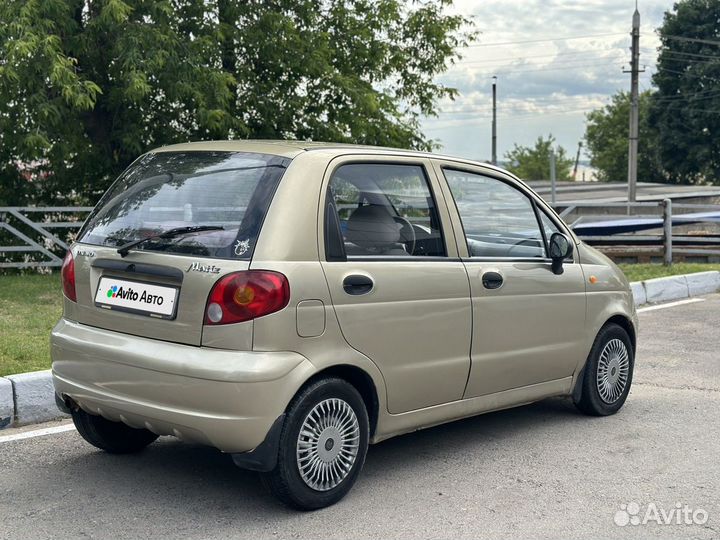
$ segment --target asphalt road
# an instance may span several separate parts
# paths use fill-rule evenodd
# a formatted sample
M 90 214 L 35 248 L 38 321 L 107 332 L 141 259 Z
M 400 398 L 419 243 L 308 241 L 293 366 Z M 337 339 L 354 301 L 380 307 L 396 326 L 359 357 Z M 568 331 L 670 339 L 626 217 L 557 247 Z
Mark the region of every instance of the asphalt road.
M 185 445 L 165 437 L 137 456 L 111 456 L 89 447 L 74 431 L 0 444 L 0 538 L 24 539 L 47 538 L 480 538 L 502 536 L 600 538 L 720 538 L 720 358 L 720 294 L 701 302 L 641 313 L 641 334 L 634 386 L 624 409 L 612 418 L 581 417 L 567 401 L 554 399 L 507 411 L 490 414 L 397 438 L 371 447 L 363 474 L 351 494 L 335 507 L 312 513 L 296 513 L 279 506 L 264 490 L 255 474 L 236 469 L 228 457 L 206 447 Z M 687 505 L 704 524 L 660 524 L 616 525 L 631 519 L 620 510 L 633 501 L 640 507 L 636 518 L 644 518 L 651 503 L 659 514 Z

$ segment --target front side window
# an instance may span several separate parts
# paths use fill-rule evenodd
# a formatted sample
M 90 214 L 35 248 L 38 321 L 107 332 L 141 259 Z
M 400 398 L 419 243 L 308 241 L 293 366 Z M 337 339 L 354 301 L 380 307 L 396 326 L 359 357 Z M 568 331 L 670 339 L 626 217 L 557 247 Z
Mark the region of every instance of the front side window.
M 528 196 L 511 186 L 499 180 L 481 175 L 453 169 L 444 169 L 444 173 L 455 201 L 463 225 L 470 257 L 528 258 L 545 258 L 545 245 L 532 202 Z
M 354 163 L 339 167 L 334 173 L 330 181 L 328 194 L 329 200 L 327 220 L 337 225 L 327 229 L 331 233 L 336 230 L 341 239 L 338 243 L 339 249 L 347 256 L 415 257 L 446 256 L 437 210 L 424 170 L 422 166 L 373 163 Z
M 289 161 L 285 158 L 265 154 L 203 151 L 199 152 L 163 152 L 147 154 L 134 163 L 113 185 L 103 197 L 89 218 L 79 236 L 80 242 L 96 245 L 117 247 L 179 227 L 212 227 L 213 229 L 164 239 L 158 238 L 142 243 L 135 249 L 218 258 L 251 258 L 259 231 L 273 195 Z

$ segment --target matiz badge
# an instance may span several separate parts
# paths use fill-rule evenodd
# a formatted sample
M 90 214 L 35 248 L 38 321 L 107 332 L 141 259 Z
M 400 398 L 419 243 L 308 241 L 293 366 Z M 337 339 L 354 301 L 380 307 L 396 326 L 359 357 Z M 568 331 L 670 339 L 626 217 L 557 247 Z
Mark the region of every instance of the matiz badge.
M 188 268 L 185 272 L 202 272 L 207 273 L 216 274 L 220 273 L 221 269 L 213 264 L 201 264 L 197 262 L 193 262 Z

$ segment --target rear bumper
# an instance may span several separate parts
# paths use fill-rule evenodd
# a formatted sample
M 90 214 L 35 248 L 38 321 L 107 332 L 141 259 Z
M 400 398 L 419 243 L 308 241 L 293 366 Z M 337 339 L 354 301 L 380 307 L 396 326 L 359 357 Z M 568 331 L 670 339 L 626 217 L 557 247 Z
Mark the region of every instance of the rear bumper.
M 233 351 L 176 344 L 104 330 L 61 319 L 51 334 L 52 373 L 56 392 L 64 398 L 69 397 L 86 411 L 138 428 L 145 428 L 161 435 L 173 435 L 183 440 L 209 445 L 230 453 L 248 452 L 260 445 L 297 390 L 316 370 L 303 355 L 291 352 L 265 352 Z

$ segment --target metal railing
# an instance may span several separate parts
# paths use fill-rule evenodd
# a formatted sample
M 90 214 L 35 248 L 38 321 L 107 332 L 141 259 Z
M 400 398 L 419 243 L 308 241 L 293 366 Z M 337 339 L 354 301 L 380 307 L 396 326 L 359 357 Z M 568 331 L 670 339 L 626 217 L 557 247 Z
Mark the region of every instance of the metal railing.
M 662 251 L 663 263 L 672 265 L 674 244 L 677 252 L 683 255 L 698 256 L 720 256 L 720 205 L 685 203 L 673 203 L 670 198 L 655 202 L 578 202 L 560 203 L 555 206 L 563 219 L 583 240 L 592 245 L 604 247 L 613 246 L 622 246 L 629 249 L 650 246 Z M 674 228 L 692 225 L 702 225 L 706 230 L 695 231 L 691 234 L 674 234 Z M 605 234 L 583 234 L 583 229 L 599 230 L 605 228 L 609 232 Z M 643 231 L 660 231 L 648 234 Z M 617 232 L 618 228 L 624 232 Z
M 18 269 L 27 268 L 58 267 L 62 265 L 62 257 L 92 207 L 53 206 L 55 207 L 0 207 L 0 268 L 11 268 Z
M 669 198 L 658 202 L 575 202 L 559 203 L 555 206 L 563 219 L 589 244 L 605 248 L 612 246 L 629 250 L 650 246 L 661 253 L 666 264 L 672 264 L 674 250 L 683 255 L 720 256 L 720 205 L 673 203 Z M 64 254 L 92 207 L 55 206 L 51 207 L 0 207 L 0 268 L 36 268 L 61 266 Z M 647 223 L 638 223 L 632 232 L 612 232 L 604 234 L 583 234 L 582 228 L 598 228 L 597 223 L 615 222 L 619 228 L 633 230 L 633 223 L 643 219 L 651 220 Z M 690 224 L 712 224 L 717 230 L 715 234 L 707 230 L 690 234 L 674 233 L 673 228 Z M 607 226 L 608 231 L 612 231 L 613 226 Z M 624 228 L 623 223 L 630 224 Z

